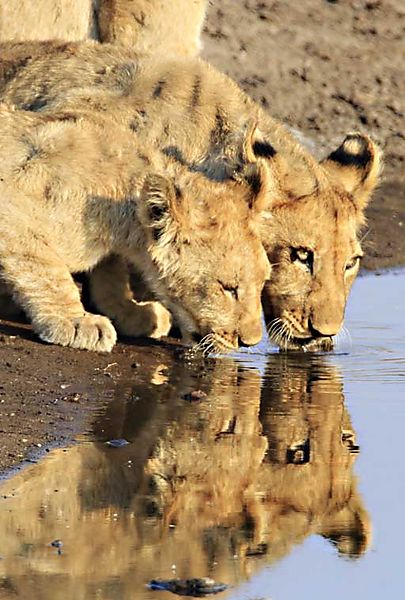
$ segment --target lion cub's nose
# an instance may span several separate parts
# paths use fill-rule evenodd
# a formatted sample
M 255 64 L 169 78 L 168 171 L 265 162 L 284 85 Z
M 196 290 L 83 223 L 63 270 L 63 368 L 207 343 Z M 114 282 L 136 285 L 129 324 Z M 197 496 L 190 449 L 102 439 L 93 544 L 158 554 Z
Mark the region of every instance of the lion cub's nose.
M 238 343 L 240 347 L 246 347 L 255 345 L 259 343 L 262 337 L 262 328 L 260 323 L 248 332 L 242 332 L 238 337 Z
M 330 337 L 336 335 L 340 330 L 342 325 L 342 321 L 336 322 L 314 322 L 313 320 L 309 320 L 308 324 L 308 328 L 313 338 L 326 337 Z

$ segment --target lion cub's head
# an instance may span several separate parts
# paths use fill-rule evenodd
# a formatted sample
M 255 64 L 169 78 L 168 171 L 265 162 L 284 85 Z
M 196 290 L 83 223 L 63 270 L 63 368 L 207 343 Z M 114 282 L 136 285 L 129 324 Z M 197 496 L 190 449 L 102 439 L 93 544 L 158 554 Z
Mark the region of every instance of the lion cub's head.
M 149 265 L 145 266 L 144 273 L 152 289 L 173 314 L 186 342 L 199 341 L 202 347 L 215 351 L 235 350 L 239 345 L 252 345 L 258 343 L 262 337 L 261 314 L 261 294 L 265 280 L 269 278 L 270 266 L 260 238 L 259 226 L 262 213 L 267 209 L 268 200 L 269 171 L 262 160 L 255 163 L 245 164 L 235 178 L 222 181 L 214 181 L 201 174 L 192 172 L 177 165 L 171 165 L 175 172 L 173 178 L 154 174 L 146 178 L 138 213 L 147 235 Z
M 272 209 L 273 218 L 265 222 L 263 232 L 264 243 L 272 268 L 271 280 L 266 284 L 263 294 L 263 306 L 270 338 L 282 349 L 318 350 L 332 348 L 332 339 L 342 327 L 346 302 L 352 284 L 358 272 L 362 252 L 358 236 L 359 228 L 365 223 L 364 210 L 377 183 L 381 167 L 379 151 L 369 138 L 360 134 L 351 134 L 346 137 L 341 146 L 319 165 L 306 171 L 301 179 L 279 167 L 279 193 Z M 305 180 L 309 173 L 314 176 L 312 181 Z M 276 156 L 273 163 L 277 169 Z

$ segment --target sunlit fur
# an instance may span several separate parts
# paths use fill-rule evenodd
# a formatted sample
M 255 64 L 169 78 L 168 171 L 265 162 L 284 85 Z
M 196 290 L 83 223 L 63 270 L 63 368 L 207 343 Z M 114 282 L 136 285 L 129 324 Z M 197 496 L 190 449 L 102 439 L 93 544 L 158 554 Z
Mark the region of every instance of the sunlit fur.
M 200 171 L 213 180 L 232 175 L 234 158 L 232 141 L 243 123 L 250 118 L 257 119 L 258 127 L 252 146 L 253 155 L 266 161 L 273 182 L 269 189 L 272 210 L 263 213 L 261 229 L 262 240 L 273 269 L 263 293 L 263 306 L 267 325 L 284 349 L 315 349 L 327 346 L 342 326 L 347 296 L 358 269 L 357 263 L 346 269 L 361 252 L 357 234 L 364 223 L 364 209 L 379 178 L 381 161 L 378 149 L 368 137 L 360 134 L 349 134 L 340 147 L 321 163 L 317 162 L 280 123 L 267 115 L 230 79 L 200 60 L 164 59 L 160 56 L 140 60 L 129 52 L 108 46 L 97 46 L 88 43 L 63 47 L 53 44 L 31 47 L 29 57 L 27 47 L 6 46 L 1 49 L 8 70 L 3 77 L 3 97 L 18 106 L 50 113 L 56 110 L 78 110 L 88 113 L 102 112 L 121 126 L 129 128 L 146 145 L 158 146 L 162 152 L 193 172 Z M 312 253 L 311 267 L 294 259 L 296 251 Z M 16 68 L 10 74 L 10 63 Z
M 138 145 L 132 132 L 97 114 L 92 118 L 69 112 L 42 115 L 12 110 L 3 105 L 0 109 L 0 256 L 1 277 L 31 320 L 34 329 L 44 341 L 86 349 L 110 351 L 117 335 L 108 318 L 85 312 L 70 273 L 90 271 L 90 287 L 96 308 L 112 319 L 120 332 L 126 335 L 159 337 L 168 333 L 171 322 L 169 311 L 174 315 L 186 341 L 191 343 L 195 336 L 212 335 L 218 348 L 226 350 L 257 343 L 261 339 L 260 298 L 264 282 L 269 277 L 270 267 L 259 236 L 260 214 L 266 207 L 267 167 L 259 163 L 250 165 L 246 178 L 241 164 L 237 178 L 214 182 L 200 173 L 189 171 L 171 158 Z M 161 302 L 135 302 L 129 290 L 127 261 L 135 265 Z M 251 132 L 249 128 L 241 131 L 239 143 L 241 157 Z M 249 180 L 254 173 L 254 186 Z
M 0 41 L 57 40 L 74 41 L 92 39 L 124 45 L 138 52 L 151 52 L 158 53 L 163 49 L 166 56 L 169 52 L 177 55 L 196 56 L 201 48 L 200 35 L 209 0 L 118 0 L 0 0 Z

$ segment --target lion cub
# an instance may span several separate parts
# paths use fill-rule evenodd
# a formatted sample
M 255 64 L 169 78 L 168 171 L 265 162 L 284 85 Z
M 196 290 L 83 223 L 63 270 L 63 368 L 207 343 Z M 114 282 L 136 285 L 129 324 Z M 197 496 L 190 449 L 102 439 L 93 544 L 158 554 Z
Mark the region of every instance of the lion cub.
M 271 340 L 283 350 L 314 351 L 332 348 L 332 339 L 342 327 L 347 297 L 358 272 L 362 253 L 359 233 L 365 221 L 365 209 L 380 178 L 382 158 L 379 148 L 367 135 L 350 132 L 340 146 L 321 162 L 316 161 L 279 122 L 265 113 L 231 80 L 201 60 L 164 60 L 161 56 L 140 59 L 127 50 L 92 43 L 72 44 L 1 44 L 0 73 L 0 97 L 20 108 L 50 114 L 62 110 L 81 110 L 90 114 L 103 113 L 123 127 L 127 127 L 147 147 L 152 144 L 182 165 L 211 177 L 217 169 L 216 155 L 222 156 L 222 145 L 238 133 L 241 122 L 255 117 L 259 122 L 252 154 L 265 162 L 273 181 L 269 195 L 272 203 L 271 218 L 262 220 L 262 241 L 273 269 L 263 292 L 263 309 Z
M 43 115 L 11 110 L 4 105 L 0 110 L 0 277 L 29 317 L 36 332 L 44 341 L 89 350 L 110 351 L 117 339 L 111 318 L 120 332 L 127 335 L 159 337 L 168 333 L 171 321 L 168 310 L 176 318 L 186 342 L 204 337 L 219 352 L 257 343 L 261 339 L 260 296 L 265 281 L 269 276 L 269 263 L 259 238 L 258 225 L 260 216 L 266 209 L 270 176 L 263 161 L 249 162 L 252 154 L 249 150 L 254 128 L 252 123 L 247 125 L 236 142 L 234 176 L 226 181 L 212 180 L 201 174 L 188 170 L 172 158 L 138 147 L 135 135 L 99 115 L 92 120 L 77 113 Z M 136 303 L 129 292 L 127 260 L 139 270 L 164 306 L 157 302 Z M 71 273 L 90 271 L 93 302 L 105 316 L 85 312 Z

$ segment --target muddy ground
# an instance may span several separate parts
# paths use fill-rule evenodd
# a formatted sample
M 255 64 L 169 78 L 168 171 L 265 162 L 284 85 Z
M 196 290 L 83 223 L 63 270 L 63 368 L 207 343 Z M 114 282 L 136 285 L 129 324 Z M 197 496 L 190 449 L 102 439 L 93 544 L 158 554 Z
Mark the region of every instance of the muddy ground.
M 369 232 L 364 243 L 367 254 L 363 267 L 375 269 L 405 264 L 405 196 L 404 158 L 405 154 L 404 107 L 405 88 L 403 62 L 403 40 L 405 36 L 405 5 L 401 0 L 239 0 L 213 0 L 203 37 L 204 45 L 203 56 L 233 77 L 274 115 L 313 140 L 321 155 L 337 146 L 348 131 L 359 130 L 368 132 L 381 144 L 385 153 L 385 178 L 369 210 Z M 0 472 L 56 445 L 66 443 L 78 432 L 86 430 L 98 411 L 110 400 L 120 382 L 126 383 L 158 368 L 171 349 L 163 345 L 131 345 L 121 342 L 111 355 L 104 356 L 42 344 L 31 333 L 28 326 L 0 321 Z

